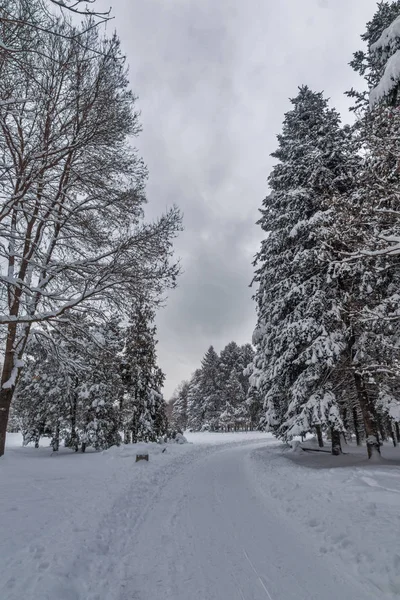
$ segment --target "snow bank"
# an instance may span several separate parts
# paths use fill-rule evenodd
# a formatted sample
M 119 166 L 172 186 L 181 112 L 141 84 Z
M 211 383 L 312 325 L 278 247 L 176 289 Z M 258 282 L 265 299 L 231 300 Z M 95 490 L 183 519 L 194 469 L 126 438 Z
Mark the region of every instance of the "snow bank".
M 293 452 L 280 446 L 253 451 L 249 469 L 269 502 L 275 502 L 275 510 L 290 522 L 290 527 L 297 527 L 299 536 L 314 544 L 316 555 L 323 555 L 341 571 L 363 582 L 377 599 L 394 599 L 400 597 L 400 549 L 398 535 L 400 521 L 399 512 L 400 490 L 400 449 L 388 446 L 383 449 L 383 459 L 379 465 L 373 464 L 367 460 L 365 448 L 344 446 L 345 455 L 337 457 L 322 453 Z
M 177 433 L 174 439 L 170 440 L 170 443 L 184 444 L 189 442 L 188 441 L 187 438 L 182 434 L 181 433 Z
M 236 432 L 194 432 L 186 431 L 185 436 L 190 443 L 197 444 L 210 444 L 215 445 L 239 442 L 272 440 L 273 438 L 272 434 L 256 431 L 246 432 L 242 431 Z
M 7 448 L 9 449 L 11 448 L 22 447 L 23 443 L 23 439 L 21 434 L 19 433 L 7 433 Z
M 100 453 L 76 454 L 62 447 L 56 455 L 49 447 L 21 447 L 22 440 L 20 434 L 7 434 L 7 453 L 0 460 L 0 600 L 44 600 L 56 598 L 60 600 L 81 600 L 88 597 L 86 587 L 89 565 L 102 565 L 106 569 L 107 537 L 115 526 L 113 520 L 118 512 L 126 516 L 133 527 L 152 497 L 181 462 L 190 460 L 195 448 L 188 444 L 143 444 L 115 447 Z M 136 454 L 149 452 L 149 461 L 135 462 Z

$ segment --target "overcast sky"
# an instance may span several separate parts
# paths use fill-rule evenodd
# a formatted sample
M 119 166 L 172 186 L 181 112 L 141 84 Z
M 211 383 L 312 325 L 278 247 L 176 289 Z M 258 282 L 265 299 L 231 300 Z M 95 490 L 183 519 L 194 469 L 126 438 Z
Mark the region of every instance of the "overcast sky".
M 305 84 L 327 95 L 348 122 L 345 89 L 363 84 L 348 65 L 354 51 L 361 47 L 359 37 L 375 10 L 376 0 L 113 0 L 114 23 L 129 61 L 131 82 L 142 114 L 143 131 L 136 144 L 149 168 L 148 198 L 150 215 L 157 215 L 174 202 L 183 210 L 185 230 L 175 244 L 184 271 L 177 289 L 170 293 L 167 305 L 159 315 L 159 363 L 167 375 L 165 394 L 167 400 L 179 381 L 190 376 L 211 343 L 219 351 L 228 341 L 250 342 L 255 322 L 254 304 L 251 299 L 252 259 L 262 236 L 255 223 L 261 203 L 267 192 L 266 179 L 273 163 L 269 155 L 276 147 L 276 134 L 280 131 L 284 113 L 289 109 L 288 98 L 296 96 L 298 85 Z

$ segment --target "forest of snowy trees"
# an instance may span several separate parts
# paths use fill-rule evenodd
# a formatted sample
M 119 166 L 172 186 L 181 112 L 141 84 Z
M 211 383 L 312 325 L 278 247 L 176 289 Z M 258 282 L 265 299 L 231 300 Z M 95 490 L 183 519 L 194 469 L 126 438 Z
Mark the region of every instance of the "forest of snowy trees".
M 285 115 L 258 224 L 266 234 L 254 262 L 254 296 L 258 315 L 252 346 L 230 343 L 218 354 L 211 345 L 191 379 L 182 383 L 171 398 L 170 430 L 162 391 L 164 375 L 157 363 L 155 317 L 167 289 L 175 287 L 180 268 L 173 255 L 173 239 L 181 229 L 181 213 L 174 207 L 151 223 L 144 218 L 146 168 L 130 141 L 141 132 L 134 95 L 130 92 L 126 65 L 117 34 L 105 36 L 102 26 L 110 14 L 92 11 L 82 0 L 7 0 L 0 21 L 0 315 L 2 354 L 0 401 L 0 457 L 4 452 L 7 429 L 22 431 L 26 444 L 48 436 L 55 451 L 62 442 L 73 449 L 106 448 L 115 444 L 159 439 L 173 429 L 225 431 L 260 428 L 286 440 L 313 432 L 322 446 L 324 436 L 330 437 L 333 454 L 341 454 L 341 441 L 353 435 L 358 444 L 366 443 L 369 458 L 379 453 L 382 439 L 400 443 L 400 201 L 400 0 L 380 2 L 362 37 L 366 49 L 355 53 L 350 66 L 363 78 L 360 89 L 346 92 L 352 104 L 353 125 L 345 125 L 324 94 L 302 84 Z
M 262 426 L 284 440 L 314 432 L 322 445 L 324 431 L 332 438 L 332 453 L 341 453 L 341 435 L 354 434 L 358 444 L 366 441 L 369 456 L 379 453 L 381 440 L 392 438 L 394 445 L 400 442 L 400 365 L 399 361 L 400 305 L 400 25 L 400 1 L 380 3 L 362 38 L 366 44 L 366 51 L 355 52 L 351 67 L 364 78 L 364 92 L 349 91 L 355 117 L 354 126 L 342 126 L 338 112 L 331 108 L 323 94 L 302 86 L 291 102 L 292 108 L 285 116 L 274 157 L 276 161 L 268 180 L 270 191 L 263 203 L 259 223 L 266 235 L 254 263 L 258 320 L 253 339 L 256 350 L 250 381 L 264 400 Z
M 128 320 L 124 323 L 117 319 L 111 319 L 95 324 L 83 315 L 76 318 L 72 314 L 44 337 L 34 336 L 28 345 L 25 362 L 11 410 L 11 426 L 22 432 L 24 443 L 34 442 L 37 447 L 42 436 L 49 437 L 54 450 L 58 450 L 61 439 L 76 451 L 84 451 L 88 445 L 100 450 L 115 445 L 140 441 L 156 441 L 167 433 L 167 423 L 164 400 L 161 393 L 164 375 L 157 365 L 154 314 L 153 310 L 143 301 L 139 301 L 134 306 Z
M 202 360 L 201 365 L 194 373 L 191 379 L 180 384 L 174 393 L 169 403 L 171 407 L 171 426 L 181 432 L 187 429 L 195 431 L 226 431 L 249 430 L 257 429 L 260 423 L 262 405 L 257 391 L 249 386 L 249 374 L 254 356 L 254 350 L 250 344 L 239 346 L 232 340 L 218 355 L 213 346 L 209 347 Z

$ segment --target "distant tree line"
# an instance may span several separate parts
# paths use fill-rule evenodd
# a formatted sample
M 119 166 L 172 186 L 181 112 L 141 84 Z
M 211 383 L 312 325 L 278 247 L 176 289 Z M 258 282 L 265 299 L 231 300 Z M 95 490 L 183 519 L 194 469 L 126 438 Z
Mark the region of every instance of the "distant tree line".
M 231 342 L 218 354 L 211 345 L 202 359 L 201 365 L 194 373 L 190 380 L 182 382 L 173 395 L 169 403 L 171 407 L 171 426 L 181 431 L 188 429 L 195 431 L 227 431 L 250 430 L 256 429 L 260 423 L 261 407 L 259 396 L 249 383 L 249 374 L 251 370 L 254 351 L 250 343 L 239 347 L 235 342 Z

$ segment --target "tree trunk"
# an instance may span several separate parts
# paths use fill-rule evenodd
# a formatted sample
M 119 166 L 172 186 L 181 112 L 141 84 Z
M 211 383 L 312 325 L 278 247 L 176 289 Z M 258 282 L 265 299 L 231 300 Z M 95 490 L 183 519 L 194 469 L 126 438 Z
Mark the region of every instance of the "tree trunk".
M 367 392 L 363 378 L 360 374 L 355 372 L 354 375 L 358 398 L 363 418 L 367 440 L 366 439 L 367 446 L 368 458 L 380 455 L 380 447 L 378 431 L 378 426 L 375 413 L 374 406 L 369 397 Z
M 6 436 L 10 407 L 14 389 L 13 387 L 5 389 L 3 387 L 4 383 L 10 379 L 14 365 L 14 346 L 16 334 L 16 324 L 10 324 L 8 327 L 8 331 L 1 379 L 0 398 L 0 456 L 4 456 L 5 448 Z
M 6 436 L 9 413 L 12 398 L 13 394 L 13 389 L 1 389 L 0 392 L 0 456 L 3 456 L 5 449 Z M 3 382 L 3 376 L 2 379 Z
M 318 441 L 318 444 L 320 448 L 324 447 L 323 439 L 322 434 L 322 430 L 320 425 L 316 425 L 315 427 Z
M 390 433 L 392 440 L 394 448 L 395 446 L 396 448 L 397 444 L 396 435 L 393 427 L 391 424 L 390 429 Z
M 362 445 L 360 433 L 358 417 L 357 410 L 357 409 L 354 405 L 353 410 L 353 417 L 354 429 L 356 438 L 356 442 L 357 446 L 361 446 Z
M 71 413 L 71 447 L 73 447 L 76 453 L 77 451 L 78 453 L 79 447 L 78 436 L 76 431 L 76 427 L 77 405 L 78 404 L 76 394 L 74 394 L 73 403 L 72 402 Z
M 129 436 L 130 434 L 131 443 L 137 443 L 138 440 L 137 439 L 136 431 L 133 429 L 131 429 Z
M 378 430 L 380 434 L 382 441 L 387 441 L 387 432 L 386 428 L 383 423 L 382 420 L 378 414 L 376 414 L 376 419 L 378 427 Z
M 332 455 L 337 456 L 341 454 L 342 454 L 341 442 L 340 437 L 340 432 L 333 427 L 332 426 L 331 431 L 332 454 Z
M 342 411 L 343 415 L 342 420 L 343 418 L 343 424 L 346 431 L 349 431 L 350 427 L 349 426 L 349 418 L 348 409 L 346 405 L 342 405 Z M 346 443 L 345 435 L 344 431 L 343 434 L 345 442 Z
M 399 423 L 397 421 L 395 424 L 395 428 L 397 441 L 400 445 L 400 430 Z
M 60 425 L 58 417 L 57 419 L 54 436 L 52 442 L 53 452 L 58 452 L 60 443 Z
M 14 379 L 14 383 L 11 387 L 4 389 L 4 384 L 9 381 L 12 376 L 15 363 L 14 359 L 15 355 L 15 348 L 17 333 L 17 326 L 15 322 L 8 325 L 8 332 L 4 356 L 0 387 L 0 457 L 4 455 L 5 449 L 6 437 L 10 408 L 16 385 L 21 370 L 20 367 Z M 30 326 L 27 326 L 21 339 L 20 354 L 17 358 L 21 358 L 29 336 Z M 17 308 L 13 307 L 10 314 L 17 315 Z

